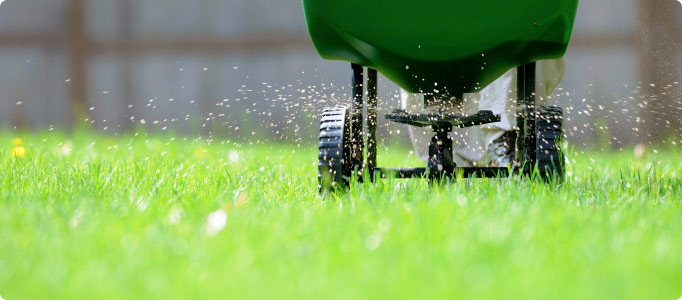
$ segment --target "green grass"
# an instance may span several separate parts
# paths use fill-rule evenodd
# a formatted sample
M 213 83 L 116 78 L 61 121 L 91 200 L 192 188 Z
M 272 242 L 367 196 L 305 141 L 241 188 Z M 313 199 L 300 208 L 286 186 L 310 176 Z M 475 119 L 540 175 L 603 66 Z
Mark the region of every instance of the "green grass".
M 682 293 L 682 157 L 677 149 L 650 151 L 645 157 L 635 158 L 631 150 L 613 153 L 571 151 L 570 177 L 562 186 L 550 186 L 525 179 L 464 180 L 441 186 L 430 186 L 423 180 L 383 180 L 375 187 L 367 184 L 354 187 L 349 194 L 339 194 L 323 201 L 316 191 L 316 150 L 313 146 L 259 145 L 239 147 L 214 141 L 164 137 L 108 137 L 83 132 L 70 137 L 56 133 L 20 134 L 0 133 L 0 295 L 6 299 L 263 299 L 452 298 L 479 299 L 677 299 Z M 389 154 L 380 153 L 380 164 L 398 166 L 408 150 L 397 148 Z M 21 136 L 27 154 L 20 158 L 11 158 L 12 137 Z

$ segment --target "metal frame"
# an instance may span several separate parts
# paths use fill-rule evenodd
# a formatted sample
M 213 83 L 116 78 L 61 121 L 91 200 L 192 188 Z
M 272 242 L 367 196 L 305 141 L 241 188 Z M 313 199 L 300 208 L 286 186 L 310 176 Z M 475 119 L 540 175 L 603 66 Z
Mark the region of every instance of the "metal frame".
M 351 110 L 351 165 L 358 179 L 362 175 L 364 167 L 364 150 L 363 121 L 364 100 L 363 97 L 363 67 L 356 64 L 352 64 L 352 96 L 353 98 Z
M 448 134 L 454 126 L 459 127 L 468 127 L 454 125 L 446 116 L 441 119 L 432 120 L 432 124 L 435 134 L 429 146 L 429 160 L 426 168 L 389 168 L 377 166 L 377 141 L 376 137 L 377 121 L 377 70 L 368 67 L 367 78 L 367 100 L 366 104 L 367 114 L 367 146 L 366 167 L 371 180 L 375 182 L 376 178 L 428 178 L 432 180 L 442 178 L 455 178 L 459 177 L 468 178 L 503 177 L 513 174 L 529 174 L 535 164 L 535 149 L 536 95 L 535 88 L 536 62 L 517 67 L 517 165 L 512 168 L 483 168 L 479 167 L 465 168 L 457 167 L 452 160 L 452 140 Z M 352 63 L 353 77 L 353 100 L 351 114 L 352 145 L 353 149 L 352 164 L 360 179 L 365 167 L 363 158 L 364 154 L 363 113 L 365 103 L 363 99 L 363 67 Z M 483 111 L 484 118 L 478 117 L 477 122 L 462 122 L 476 125 L 499 121 L 499 116 L 489 116 Z M 389 121 L 395 121 L 411 125 L 400 117 L 392 118 L 404 112 L 397 111 L 396 113 L 387 115 Z M 522 171 L 516 166 L 524 166 Z
M 536 155 L 535 151 L 536 147 L 536 115 L 535 111 L 536 107 L 536 62 L 517 67 L 517 152 L 517 160 L 524 168 L 524 172 L 529 173 L 534 168 L 535 164 Z
M 376 132 L 378 119 L 377 118 L 377 106 L 378 98 L 377 96 L 378 90 L 377 86 L 378 82 L 378 75 L 376 70 L 368 67 L 367 94 L 368 94 L 367 101 L 367 127 L 368 131 L 367 146 L 367 166 L 369 170 L 370 179 L 373 183 L 375 180 L 375 171 L 377 167 L 377 147 Z

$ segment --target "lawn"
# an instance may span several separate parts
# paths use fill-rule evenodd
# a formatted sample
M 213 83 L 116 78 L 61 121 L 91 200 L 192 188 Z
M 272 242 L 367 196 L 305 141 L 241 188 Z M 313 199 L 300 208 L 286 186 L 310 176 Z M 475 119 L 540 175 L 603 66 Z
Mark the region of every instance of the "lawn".
M 316 149 L 311 145 L 236 145 L 213 140 L 153 135 L 105 136 L 93 133 L 62 134 L 52 132 L 23 134 L 0 132 L 0 294 L 5 300 L 30 299 L 358 299 L 432 298 L 499 299 L 677 299 L 682 293 L 682 158 L 678 149 L 648 149 L 643 156 L 635 157 L 632 149 L 611 153 L 573 149 L 569 155 L 569 178 L 560 186 L 536 183 L 524 178 L 481 179 L 463 180 L 440 186 L 431 186 L 424 180 L 384 180 L 376 185 L 355 185 L 350 193 L 319 198 L 316 187 Z M 415 164 L 405 148 L 396 147 L 390 154 L 380 152 L 380 165 Z

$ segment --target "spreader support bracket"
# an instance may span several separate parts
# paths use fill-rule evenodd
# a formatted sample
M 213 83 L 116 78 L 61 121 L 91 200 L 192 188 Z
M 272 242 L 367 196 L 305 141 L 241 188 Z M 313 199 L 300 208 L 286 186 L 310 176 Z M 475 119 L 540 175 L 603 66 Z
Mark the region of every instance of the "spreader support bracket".
M 499 114 L 495 115 L 492 111 L 486 110 L 479 111 L 478 113 L 469 115 L 465 114 L 455 114 L 443 112 L 428 112 L 409 113 L 402 109 L 397 109 L 390 113 L 385 115 L 386 120 L 403 124 L 420 127 L 431 127 L 435 126 L 440 127 L 447 125 L 457 128 L 463 128 L 498 122 L 500 122 L 501 118 Z

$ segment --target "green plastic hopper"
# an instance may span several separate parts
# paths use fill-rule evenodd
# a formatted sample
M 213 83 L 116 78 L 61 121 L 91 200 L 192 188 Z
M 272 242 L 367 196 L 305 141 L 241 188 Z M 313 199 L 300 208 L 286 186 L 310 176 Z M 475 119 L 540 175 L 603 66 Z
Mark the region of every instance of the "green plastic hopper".
M 316 49 L 323 58 L 347 61 L 376 69 L 403 88 L 411 92 L 433 92 L 454 94 L 475 92 L 485 87 L 511 68 L 542 59 L 560 58 L 565 53 L 571 34 L 577 8 L 578 0 L 407 0 L 302 0 L 309 31 Z

